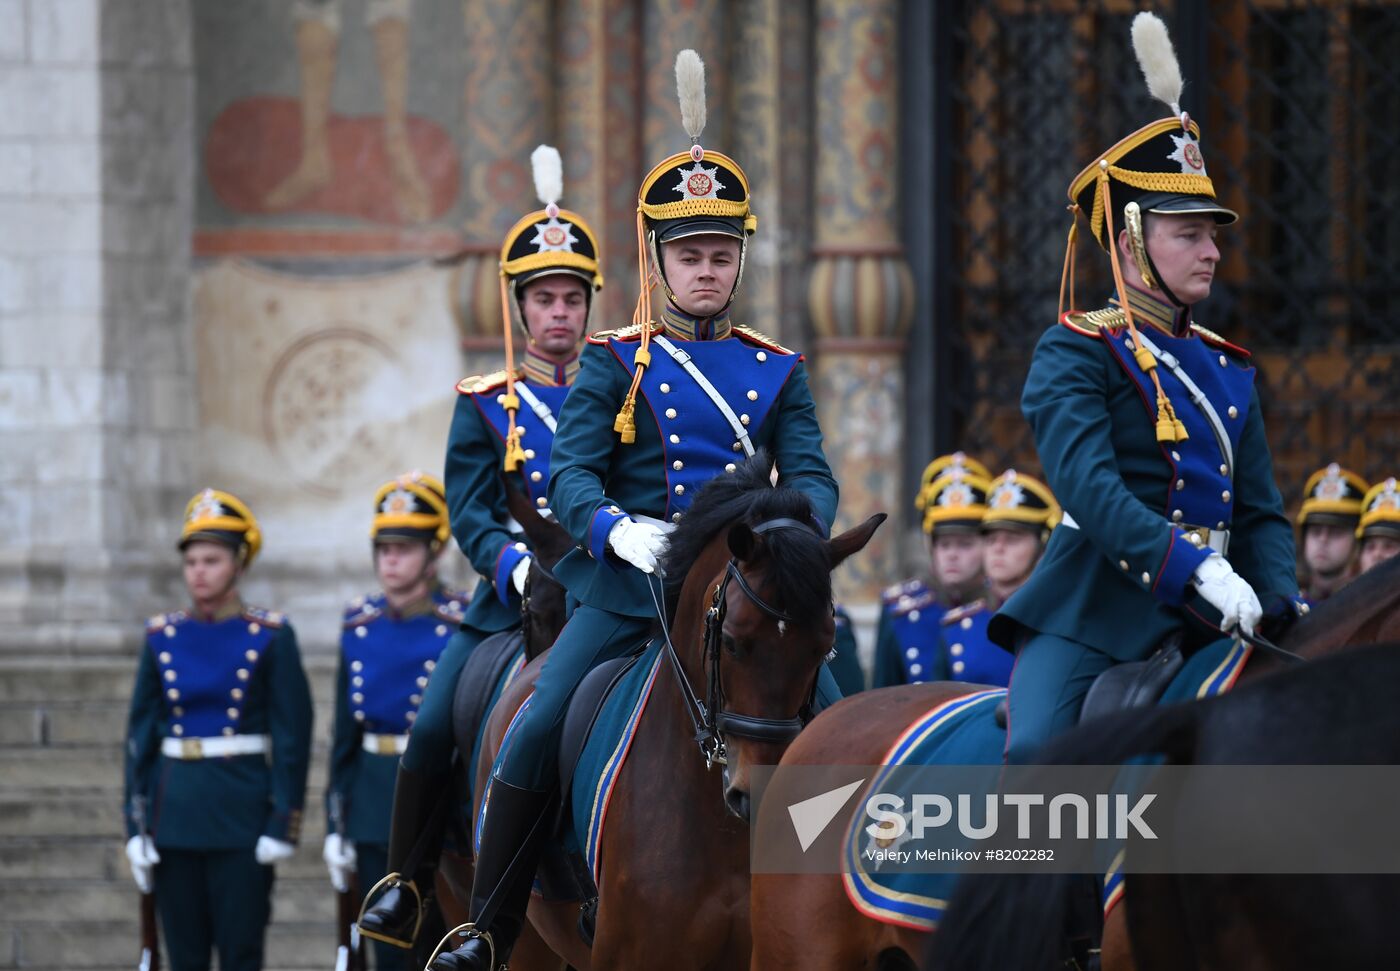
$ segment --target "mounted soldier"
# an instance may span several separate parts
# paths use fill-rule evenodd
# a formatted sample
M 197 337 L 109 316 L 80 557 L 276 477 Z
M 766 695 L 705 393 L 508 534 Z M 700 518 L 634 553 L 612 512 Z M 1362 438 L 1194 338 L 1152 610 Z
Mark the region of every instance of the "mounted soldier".
M 188 502 L 179 544 L 191 606 L 150 618 L 138 666 L 127 728 L 125 809 L 128 859 L 141 892 L 154 892 L 171 966 L 176 971 L 209 967 L 211 949 L 218 952 L 218 966 L 229 971 L 257 971 L 261 968 L 276 863 L 291 857 L 301 829 L 312 729 L 312 702 L 294 631 L 283 614 L 245 605 L 237 585 L 261 549 L 261 531 L 249 508 L 230 493 L 206 488 Z
M 803 358 L 730 317 L 756 218 L 750 210 L 748 180 L 735 160 L 698 144 L 705 117 L 703 65 L 693 51 L 682 51 L 676 66 L 683 121 L 693 145 L 657 164 L 643 181 L 638 198 L 637 224 L 640 297 L 632 326 L 589 337 L 579 379 L 560 416 L 548 497 L 560 521 L 580 544 L 554 571 L 580 603 L 547 657 L 532 695 L 505 739 L 505 754 L 486 796 L 467 942 L 433 962 L 434 971 L 493 970 L 505 964 L 522 926 L 545 828 L 540 822 L 553 803 L 561 725 L 568 700 L 586 673 L 602 661 L 637 649 L 662 618 L 664 595 L 655 572 L 669 532 L 702 486 L 762 447 L 776 458 L 779 485 L 789 485 L 811 498 L 826 534 L 835 515 L 838 490 L 825 457 Z M 823 667 L 818 693 L 829 701 L 840 694 Z M 667 299 L 653 320 L 650 291 L 659 284 Z
M 475 647 L 490 635 L 517 627 L 532 552 L 522 528 L 507 512 L 506 483 L 527 495 L 541 515 L 550 515 L 547 490 L 551 480 L 551 454 L 560 410 L 580 371 L 579 347 L 585 333 L 593 295 L 602 285 L 597 237 L 581 215 L 558 206 L 562 193 L 562 163 L 556 149 L 542 145 L 532 153 L 536 189 L 544 208 L 525 215 L 507 234 L 500 255 L 500 282 L 507 369 L 461 381 L 446 455 L 446 493 L 452 533 L 481 578 L 459 628 L 438 660 L 399 766 L 388 851 L 388 890 L 359 920 L 363 935 L 404 948 L 412 947 L 433 882 L 447 815 L 437 809 L 447 790 L 453 754 L 452 705 L 457 679 Z M 515 366 L 513 336 L 518 325 L 527 339 L 520 366 Z M 419 861 L 413 872 L 404 872 L 411 857 Z
M 1051 538 L 1039 568 L 993 619 L 990 636 L 1017 654 L 1009 693 L 1008 760 L 1029 761 L 1044 741 L 1074 724 L 1093 678 L 1117 663 L 1145 658 L 1170 634 L 1183 629 L 1193 593 L 1219 613 L 1219 628 L 1254 631 L 1267 604 L 1282 613 L 1298 609 L 1293 536 L 1277 489 L 1248 352 L 1193 322 L 1192 306 L 1209 295 L 1218 259 L 1217 228 L 1237 221 L 1237 214 L 1220 204 L 1206 168 L 1197 124 L 1179 107 L 1182 79 L 1166 28 L 1157 16 L 1142 12 L 1133 23 L 1133 41 L 1151 93 L 1170 107 L 1170 114 L 1130 134 L 1098 157 L 1073 180 L 1069 192 L 1074 215 L 1061 285 L 1073 305 L 1072 254 L 1081 215 L 1111 260 L 1116 289 L 1108 307 L 1087 313 L 1071 310 L 1039 340 L 1021 398 L 1050 487 L 1065 509 L 1063 523 Z
M 376 491 L 371 535 L 373 560 L 381 591 L 349 602 L 343 620 L 327 793 L 328 827 L 322 854 L 337 892 L 348 892 L 353 874 L 363 891 L 385 876 L 395 775 L 438 659 L 464 617 L 469 597 L 447 589 L 437 580 L 437 562 L 450 536 L 445 489 L 438 479 L 415 471 L 385 483 Z M 402 951 L 377 941 L 375 967 L 392 968 L 402 963 Z
M 950 610 L 978 600 L 984 592 L 982 524 L 991 477 L 982 464 L 959 452 L 939 457 L 925 469 L 916 503 L 929 544 L 930 568 L 928 579 L 914 577 L 884 590 L 872 682 L 873 688 L 947 678 L 939 650 L 943 616 Z
M 1302 544 L 1303 576 L 1302 591 L 1305 601 L 1314 606 L 1339 590 L 1359 573 L 1358 562 L 1359 542 L 1357 532 L 1367 487 L 1366 482 L 1357 474 L 1333 463 L 1311 474 L 1305 485 L 1305 496 L 1298 515 L 1297 524 Z

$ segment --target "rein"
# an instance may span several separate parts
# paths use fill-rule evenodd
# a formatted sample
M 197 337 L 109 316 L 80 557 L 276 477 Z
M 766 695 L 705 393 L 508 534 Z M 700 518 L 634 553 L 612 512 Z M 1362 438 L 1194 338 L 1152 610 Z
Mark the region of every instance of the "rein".
M 694 737 L 706 762 L 706 768 L 728 764 L 723 736 L 728 735 L 760 742 L 781 744 L 792 741 L 811 718 L 816 690 L 815 677 L 806 701 L 796 716 L 784 719 L 762 718 L 725 711 L 723 686 L 720 669 L 723 625 L 727 610 L 726 590 L 733 581 L 747 599 L 764 614 L 778 622 L 780 636 L 788 623 L 796 623 L 797 618 L 770 604 L 755 592 L 744 577 L 737 558 L 731 558 L 726 567 L 724 579 L 717 587 L 705 616 L 702 657 L 707 673 L 706 697 L 702 702 L 686 675 L 670 636 L 662 599 L 658 594 L 656 574 L 648 574 L 648 587 L 661 624 L 666 651 L 695 731 Z M 751 529 L 757 535 L 784 529 L 799 529 L 814 532 L 811 525 L 786 517 L 766 521 Z

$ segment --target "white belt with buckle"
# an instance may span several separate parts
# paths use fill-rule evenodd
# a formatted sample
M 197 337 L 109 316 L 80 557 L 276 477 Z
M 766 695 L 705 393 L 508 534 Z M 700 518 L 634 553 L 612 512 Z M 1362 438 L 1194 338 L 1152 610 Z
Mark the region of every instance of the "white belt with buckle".
M 363 736 L 362 746 L 364 750 L 373 754 L 386 755 L 402 755 L 406 750 L 409 736 L 405 734 L 382 734 L 366 732 Z
M 198 737 L 185 738 L 172 736 L 163 737 L 161 744 L 161 753 L 168 758 L 187 760 L 254 754 L 269 755 L 271 751 L 271 740 L 269 735 L 234 735 L 202 738 Z

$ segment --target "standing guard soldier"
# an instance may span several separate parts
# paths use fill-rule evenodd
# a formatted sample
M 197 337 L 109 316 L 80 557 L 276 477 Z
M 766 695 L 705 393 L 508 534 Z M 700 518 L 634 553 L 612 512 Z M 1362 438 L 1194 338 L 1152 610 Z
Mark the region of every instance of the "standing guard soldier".
M 1364 499 L 1364 510 L 1356 533 L 1361 542 L 1360 569 L 1365 572 L 1400 553 L 1400 494 L 1395 477 L 1389 477 L 1370 488 Z
M 822 450 L 820 429 L 801 356 L 730 319 L 730 307 L 739 284 L 749 234 L 755 230 L 746 176 L 733 159 L 698 145 L 705 114 L 703 66 L 694 51 L 681 51 L 676 66 L 683 122 L 693 146 L 660 162 L 642 182 L 638 200 L 639 300 L 634 326 L 589 337 L 579 379 L 560 416 L 549 496 L 560 522 L 580 543 L 554 570 L 579 604 L 548 655 L 530 701 L 513 726 L 510 746 L 491 783 L 480 837 L 466 943 L 434 960 L 432 971 L 491 971 L 506 964 L 522 927 L 545 827 L 535 825 L 551 806 L 562 721 L 568 700 L 589 669 L 640 644 L 658 619 L 651 579 L 670 530 L 702 486 L 761 447 L 775 454 L 779 486 L 790 486 L 810 496 L 824 534 L 836 512 L 837 486 Z M 650 294 L 653 278 L 668 297 L 657 322 L 651 319 Z M 840 694 L 824 666 L 817 694 L 831 700 Z
M 883 594 L 872 682 L 873 688 L 940 679 L 939 642 L 943 616 L 947 611 L 977 599 L 984 590 L 981 529 L 990 477 L 982 464 L 960 452 L 936 458 L 925 470 L 916 506 L 922 515 L 922 530 L 928 538 L 930 558 L 930 581 L 915 577 L 887 588 Z
M 1310 475 L 1305 486 L 1305 495 L 1297 521 L 1303 548 L 1304 582 L 1301 589 L 1305 601 L 1313 606 L 1335 593 L 1357 575 L 1358 529 L 1367 483 L 1357 474 L 1332 463 Z
M 399 766 L 390 833 L 385 894 L 360 918 L 359 927 L 366 937 L 410 949 L 433 886 L 433 876 L 442 843 L 446 814 L 433 812 L 447 787 L 454 748 L 451 711 L 457 680 L 473 649 L 488 636 L 521 625 L 521 600 L 531 555 L 523 529 L 507 512 L 506 482 L 529 497 L 543 515 L 550 515 L 547 496 L 557 415 L 580 370 L 579 347 L 585 335 L 593 293 L 602 286 L 597 238 L 582 217 L 557 205 L 562 195 L 562 162 L 556 149 L 541 145 L 531 154 L 536 190 L 545 207 L 525 215 L 508 233 L 501 249 L 500 276 L 507 369 L 461 381 L 446 455 L 446 488 L 452 533 L 481 578 L 460 627 L 438 660 Z M 514 366 L 514 327 L 521 326 L 527 341 L 522 366 Z M 403 872 L 418 841 L 423 843 L 414 873 Z M 520 323 L 516 325 L 512 308 L 518 308 Z
M 335 890 L 346 893 L 352 873 L 357 873 L 363 891 L 385 876 L 395 775 L 438 658 L 463 619 L 469 597 L 442 587 L 436 575 L 436 563 L 450 536 L 445 490 L 438 479 L 415 471 L 385 483 L 377 490 L 371 535 L 374 564 L 381 591 L 348 604 L 343 626 L 327 799 L 330 818 L 323 853 Z M 375 966 L 381 969 L 402 966 L 404 951 L 377 941 Z
M 1217 261 L 1216 231 L 1238 217 L 1219 204 L 1201 152 L 1199 127 L 1177 105 L 1183 81 L 1165 26 L 1154 14 L 1138 13 L 1132 26 L 1134 45 L 1152 95 L 1170 105 L 1171 114 L 1120 140 L 1075 177 L 1069 190 L 1075 220 L 1085 214 L 1095 238 L 1109 253 L 1117 290 L 1109 307 L 1088 313 L 1069 312 L 1038 341 L 1021 399 L 1047 479 L 1065 512 L 1039 568 L 992 620 L 991 637 L 1017 654 L 1009 695 L 1008 760 L 1028 762 L 1045 740 L 1074 724 L 1092 680 L 1113 664 L 1144 658 L 1168 635 L 1182 629 L 1192 591 L 1220 615 L 1219 628 L 1253 631 L 1262 615 L 1261 595 L 1278 611 L 1297 610 L 1294 541 L 1277 489 L 1248 352 L 1192 322 L 1191 307 L 1209 294 Z M 1062 287 L 1071 282 L 1074 236 L 1071 228 Z
M 981 525 L 983 570 L 987 584 L 985 596 L 964 606 L 950 609 L 941 618 L 942 631 L 937 658 L 930 680 L 952 680 L 1000 686 L 1008 684 L 1014 656 L 988 637 L 988 625 L 998 608 L 1029 579 L 1062 513 L 1048 487 L 1031 477 L 1009 469 L 991 482 Z
M 153 886 L 172 971 L 209 969 L 211 949 L 217 949 L 220 971 L 256 971 L 261 967 L 276 862 L 291 857 L 300 832 L 311 742 L 312 702 L 293 629 L 282 614 L 247 606 L 240 598 L 237 584 L 262 547 L 259 526 L 248 508 L 230 493 L 205 488 L 188 503 L 179 545 L 191 607 L 153 617 L 148 623 L 128 720 L 125 800 L 128 856 L 135 880 L 144 894 Z

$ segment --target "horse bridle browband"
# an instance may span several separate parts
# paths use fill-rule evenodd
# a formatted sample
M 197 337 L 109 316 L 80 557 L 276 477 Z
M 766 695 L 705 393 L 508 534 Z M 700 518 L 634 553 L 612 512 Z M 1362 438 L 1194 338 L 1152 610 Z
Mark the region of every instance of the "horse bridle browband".
M 777 621 L 781 631 L 786 624 L 796 622 L 797 618 L 768 603 L 753 590 L 742 573 L 737 557 L 732 557 L 726 566 L 724 579 L 717 586 L 704 620 L 702 661 L 706 674 L 706 699 L 700 700 L 687 677 L 670 637 L 664 609 L 655 589 L 655 574 L 648 574 L 648 584 L 661 624 L 665 647 L 695 730 L 695 739 L 708 767 L 727 764 L 724 736 L 728 735 L 764 743 L 784 744 L 795 738 L 812 716 L 817 683 L 815 677 L 806 700 L 796 716 L 784 719 L 764 718 L 725 711 L 720 665 L 724 619 L 727 611 L 726 592 L 730 581 L 734 582 L 747 599 L 764 614 Z M 777 530 L 796 529 L 816 533 L 814 526 L 795 519 L 783 517 L 768 520 L 750 529 L 760 535 Z

